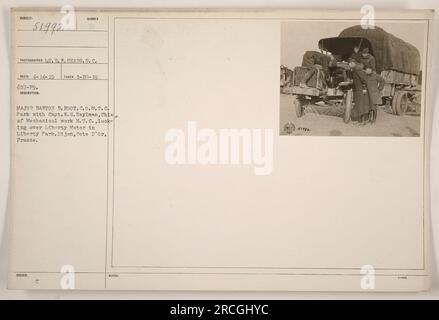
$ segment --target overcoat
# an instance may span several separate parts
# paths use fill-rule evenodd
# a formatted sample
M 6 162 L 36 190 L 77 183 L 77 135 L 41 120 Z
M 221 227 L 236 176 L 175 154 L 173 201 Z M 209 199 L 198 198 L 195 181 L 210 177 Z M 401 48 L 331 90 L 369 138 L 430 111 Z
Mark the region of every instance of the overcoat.
M 382 103 L 382 95 L 381 93 L 383 89 L 385 82 L 385 80 L 379 75 L 375 73 L 366 76 L 367 79 L 366 83 L 369 95 L 369 98 L 372 105 L 371 107 L 374 108 L 378 105 Z
M 365 72 L 359 68 L 354 68 L 352 71 L 353 85 L 354 107 L 357 111 L 357 115 L 360 116 L 368 114 L 371 106 L 370 103 L 369 95 L 367 91 L 367 76 Z

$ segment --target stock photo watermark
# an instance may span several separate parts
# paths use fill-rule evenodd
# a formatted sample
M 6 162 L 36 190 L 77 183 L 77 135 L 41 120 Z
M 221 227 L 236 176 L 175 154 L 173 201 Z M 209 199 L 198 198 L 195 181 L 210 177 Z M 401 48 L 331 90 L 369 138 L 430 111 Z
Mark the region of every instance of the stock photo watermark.
M 375 10 L 374 6 L 367 4 L 362 6 L 360 11 L 363 15 L 361 19 L 360 24 L 361 25 L 363 29 L 375 29 Z
M 60 284 L 61 289 L 66 290 L 74 290 L 75 288 L 75 268 L 71 265 L 63 265 L 60 270 L 61 275 Z
M 272 173 L 273 167 L 273 129 L 226 128 L 217 130 L 209 128 L 197 129 L 197 121 L 188 121 L 186 131 L 179 128 L 171 128 L 166 132 L 165 137 L 166 146 L 164 155 L 166 163 L 172 165 L 250 165 L 254 166 L 254 175 L 268 175 Z
M 374 290 L 375 288 L 375 279 L 376 281 L 375 268 L 371 265 L 364 265 L 363 267 L 362 265 L 360 272 L 363 276 L 361 278 L 360 285 L 362 290 Z

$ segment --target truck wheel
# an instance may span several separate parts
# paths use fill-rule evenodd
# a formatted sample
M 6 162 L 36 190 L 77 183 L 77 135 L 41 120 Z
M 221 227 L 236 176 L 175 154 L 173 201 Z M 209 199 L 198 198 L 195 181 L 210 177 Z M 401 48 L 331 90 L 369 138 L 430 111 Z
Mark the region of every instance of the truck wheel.
M 404 115 L 408 108 L 408 96 L 406 92 L 401 91 L 397 91 L 393 97 L 392 106 L 393 113 L 396 115 Z
M 303 116 L 303 107 L 302 103 L 300 99 L 297 95 L 293 95 L 293 106 L 295 110 L 297 117 L 299 118 Z
M 348 90 L 346 93 L 345 102 L 344 123 L 349 123 L 351 119 L 352 101 L 353 94 L 352 90 Z

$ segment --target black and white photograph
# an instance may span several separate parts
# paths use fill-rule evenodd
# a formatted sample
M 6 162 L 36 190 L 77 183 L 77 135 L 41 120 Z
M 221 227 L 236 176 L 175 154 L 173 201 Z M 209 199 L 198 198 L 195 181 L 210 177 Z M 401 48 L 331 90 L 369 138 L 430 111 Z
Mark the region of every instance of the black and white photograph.
M 280 135 L 351 136 L 419 137 L 421 128 L 422 102 L 422 81 L 425 41 L 424 37 L 426 25 L 421 22 L 377 21 L 375 25 L 363 25 L 356 21 L 318 21 L 298 22 L 282 22 L 281 31 L 280 102 Z

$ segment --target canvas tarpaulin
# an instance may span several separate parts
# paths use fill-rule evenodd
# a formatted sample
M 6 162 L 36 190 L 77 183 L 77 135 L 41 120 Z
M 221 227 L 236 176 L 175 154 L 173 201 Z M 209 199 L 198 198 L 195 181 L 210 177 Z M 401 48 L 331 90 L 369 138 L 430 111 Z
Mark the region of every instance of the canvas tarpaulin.
M 420 54 L 417 48 L 412 45 L 376 26 L 374 29 L 364 29 L 359 25 L 345 29 L 340 33 L 339 38 L 364 38 L 368 40 L 372 48 L 373 53 L 375 57 L 377 70 L 379 73 L 383 70 L 394 70 L 411 74 L 419 74 L 420 70 Z

